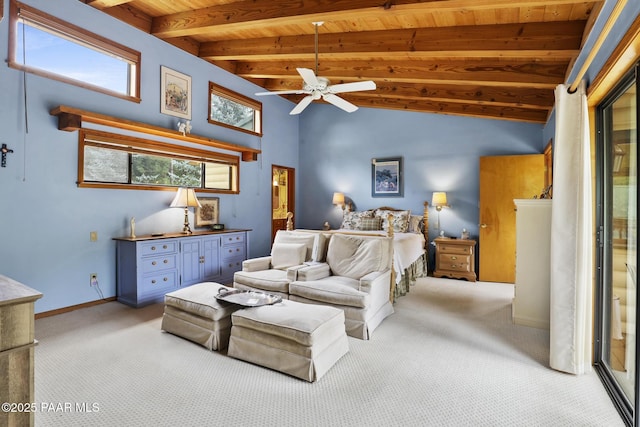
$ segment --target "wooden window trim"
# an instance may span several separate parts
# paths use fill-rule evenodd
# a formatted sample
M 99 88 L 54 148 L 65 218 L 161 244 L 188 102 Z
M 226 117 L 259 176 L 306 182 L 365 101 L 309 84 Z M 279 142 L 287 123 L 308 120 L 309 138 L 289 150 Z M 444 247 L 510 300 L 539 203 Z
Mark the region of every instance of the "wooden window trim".
M 52 16 L 15 0 L 11 0 L 9 18 L 9 32 L 8 65 L 13 68 L 40 76 L 127 100 L 137 103 L 141 103 L 140 93 L 141 53 L 137 51 Z M 132 85 L 133 95 L 127 95 L 77 80 L 22 64 L 16 61 L 16 49 L 18 22 L 22 18 L 44 28 L 50 29 L 61 35 L 68 35 L 70 39 L 77 40 L 89 46 L 93 46 L 101 50 L 122 58 L 132 65 L 134 75 Z
M 262 137 L 262 103 L 246 96 L 219 85 L 210 81 L 209 83 L 208 102 L 208 110 L 207 119 L 209 123 L 220 126 L 258 136 Z M 259 121 L 259 129 L 256 131 L 245 129 L 211 119 L 211 95 L 212 93 L 229 99 L 239 104 L 245 105 L 254 109 L 254 111 L 258 111 L 260 116 Z
M 150 140 L 92 129 L 80 129 L 78 136 L 78 187 L 85 188 L 100 188 L 146 190 L 153 190 L 176 191 L 177 186 L 166 186 L 91 182 L 84 182 L 84 146 L 91 146 L 135 153 L 173 157 L 177 159 L 190 160 L 230 165 L 236 169 L 236 189 L 226 190 L 198 187 L 195 191 L 205 193 L 232 194 L 239 194 L 240 182 L 240 160 L 238 156 L 176 145 L 164 142 Z

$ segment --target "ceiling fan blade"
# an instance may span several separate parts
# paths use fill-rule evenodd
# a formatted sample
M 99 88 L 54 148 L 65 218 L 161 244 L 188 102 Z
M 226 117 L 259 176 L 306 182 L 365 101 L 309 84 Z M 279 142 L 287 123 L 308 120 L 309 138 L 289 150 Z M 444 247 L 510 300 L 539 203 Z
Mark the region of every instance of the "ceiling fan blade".
M 310 92 L 300 89 L 296 90 L 285 90 L 281 91 L 261 92 L 255 93 L 256 96 L 277 95 L 292 94 L 303 94 L 308 93 Z
M 299 114 L 313 101 L 314 97 L 310 95 L 305 97 L 293 108 L 294 109 L 288 114 L 293 115 Z
M 322 96 L 324 100 L 348 112 L 352 112 L 357 111 L 358 107 L 351 103 L 333 94 L 329 93 Z
M 317 87 L 320 83 L 317 78 L 313 70 L 305 68 L 297 68 L 298 73 L 300 74 L 306 84 L 312 87 Z
M 372 81 L 360 81 L 362 82 L 357 82 L 340 84 L 332 85 L 328 87 L 328 93 L 340 93 L 358 91 L 372 90 L 376 89 L 376 84 Z

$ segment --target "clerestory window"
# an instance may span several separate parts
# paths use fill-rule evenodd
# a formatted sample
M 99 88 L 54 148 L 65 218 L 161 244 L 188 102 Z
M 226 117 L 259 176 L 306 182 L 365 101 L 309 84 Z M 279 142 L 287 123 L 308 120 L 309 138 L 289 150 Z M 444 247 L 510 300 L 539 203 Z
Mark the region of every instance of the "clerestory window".
M 212 82 L 209 82 L 209 123 L 231 128 L 255 135 L 262 136 L 261 122 L 262 118 L 262 103 L 230 90 Z
M 191 187 L 203 192 L 228 193 L 238 193 L 239 169 L 239 160 L 237 156 L 184 147 L 167 143 L 142 139 L 89 129 L 82 129 L 79 133 L 79 155 L 78 186 L 83 187 L 122 188 L 135 189 L 173 189 L 177 187 Z
M 10 67 L 38 75 L 140 103 L 139 89 L 140 85 L 140 68 L 141 54 L 134 50 L 44 13 L 14 0 L 10 4 L 9 56 L 8 61 Z

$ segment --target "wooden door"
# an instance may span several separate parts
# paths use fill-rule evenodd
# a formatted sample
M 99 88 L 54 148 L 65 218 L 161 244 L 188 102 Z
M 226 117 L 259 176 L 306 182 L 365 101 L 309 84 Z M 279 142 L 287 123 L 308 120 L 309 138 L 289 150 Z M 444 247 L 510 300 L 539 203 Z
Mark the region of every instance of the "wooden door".
M 293 219 L 295 220 L 295 169 L 276 165 L 272 165 L 272 179 L 271 183 L 272 205 L 272 243 L 277 231 L 286 229 L 287 217 L 288 212 L 294 213 Z
M 531 155 L 480 157 L 479 244 L 479 276 L 481 281 L 515 283 L 515 210 L 514 199 L 529 199 L 542 193 L 545 183 L 545 175 L 544 170 L 545 158 L 543 154 Z

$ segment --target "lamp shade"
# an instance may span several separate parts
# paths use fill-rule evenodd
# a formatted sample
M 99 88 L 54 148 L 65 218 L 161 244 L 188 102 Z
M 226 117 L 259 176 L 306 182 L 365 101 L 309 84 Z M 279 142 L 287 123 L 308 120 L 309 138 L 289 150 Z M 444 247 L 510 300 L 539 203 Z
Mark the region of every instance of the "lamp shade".
M 345 201 L 345 197 L 343 193 L 338 192 L 334 192 L 333 195 L 332 204 L 337 205 L 344 205 Z
M 431 203 L 433 207 L 441 207 L 448 206 L 447 203 L 447 197 L 446 192 L 434 192 L 432 196 L 432 203 Z
M 179 207 L 183 208 L 188 207 L 202 207 L 196 196 L 194 189 L 190 188 L 179 188 L 173 201 L 171 202 L 170 207 Z

